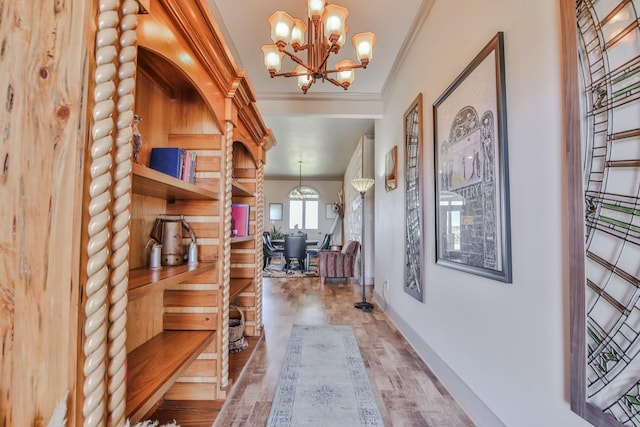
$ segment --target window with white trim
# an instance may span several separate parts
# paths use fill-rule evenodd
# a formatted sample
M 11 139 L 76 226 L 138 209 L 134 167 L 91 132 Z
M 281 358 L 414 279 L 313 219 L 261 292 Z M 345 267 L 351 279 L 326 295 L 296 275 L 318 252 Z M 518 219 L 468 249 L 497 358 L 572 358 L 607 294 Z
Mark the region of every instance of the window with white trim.
M 295 229 L 297 224 L 298 229 L 314 230 L 318 229 L 319 217 L 319 193 L 313 188 L 305 186 L 300 186 L 293 189 L 288 195 L 289 201 L 289 229 Z

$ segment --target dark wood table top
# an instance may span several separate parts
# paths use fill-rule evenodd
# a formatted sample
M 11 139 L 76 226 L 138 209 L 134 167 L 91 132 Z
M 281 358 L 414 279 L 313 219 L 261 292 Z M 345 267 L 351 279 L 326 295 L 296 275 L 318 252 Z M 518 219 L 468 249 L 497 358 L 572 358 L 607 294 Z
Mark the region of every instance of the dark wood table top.
M 274 245 L 283 246 L 284 244 L 284 239 L 272 239 L 271 241 Z M 319 241 L 320 240 L 306 240 L 306 245 L 309 246 L 314 246 L 318 245 Z

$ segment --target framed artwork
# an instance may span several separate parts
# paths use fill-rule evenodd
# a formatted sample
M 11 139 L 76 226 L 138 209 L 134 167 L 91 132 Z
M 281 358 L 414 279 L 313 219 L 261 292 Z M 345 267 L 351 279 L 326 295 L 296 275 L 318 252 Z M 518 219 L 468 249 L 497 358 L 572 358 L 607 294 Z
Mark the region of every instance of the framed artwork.
M 334 219 L 336 216 L 336 212 L 334 209 L 334 205 L 331 203 L 327 203 L 325 207 L 326 212 L 325 215 L 326 219 Z
M 396 177 L 397 165 L 397 146 L 395 146 L 385 154 L 385 189 L 387 192 L 397 188 L 397 181 Z
M 283 204 L 281 203 L 270 203 L 269 206 L 269 220 L 272 221 L 282 221 L 283 219 Z
M 423 131 L 423 111 L 422 94 L 420 93 L 406 111 L 403 117 L 404 129 L 405 169 L 405 261 L 404 288 L 405 292 L 422 302 L 423 300 L 422 263 L 423 231 L 422 175 Z
M 604 0 L 596 2 L 561 1 L 561 11 L 565 51 L 563 74 L 565 103 L 564 108 L 567 197 L 568 247 L 567 262 L 570 290 L 571 408 L 593 426 L 640 426 L 640 352 L 640 269 L 640 175 L 638 113 L 639 107 L 637 65 L 640 61 L 640 46 L 637 42 L 637 24 L 640 14 L 637 2 L 621 0 Z
M 436 263 L 508 283 L 512 282 L 511 259 L 507 140 L 505 93 L 503 33 L 499 32 L 492 39 L 433 104 L 434 135 L 436 230 Z

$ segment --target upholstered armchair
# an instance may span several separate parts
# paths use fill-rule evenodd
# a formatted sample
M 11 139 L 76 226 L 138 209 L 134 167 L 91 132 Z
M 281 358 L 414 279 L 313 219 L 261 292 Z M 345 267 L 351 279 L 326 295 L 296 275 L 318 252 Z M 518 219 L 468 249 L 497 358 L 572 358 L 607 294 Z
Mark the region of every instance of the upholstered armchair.
M 359 244 L 357 241 L 348 241 L 341 251 L 334 251 L 322 250 L 318 251 L 318 272 L 322 285 L 325 278 L 348 278 L 350 285 L 353 281 L 355 273 L 355 265 Z

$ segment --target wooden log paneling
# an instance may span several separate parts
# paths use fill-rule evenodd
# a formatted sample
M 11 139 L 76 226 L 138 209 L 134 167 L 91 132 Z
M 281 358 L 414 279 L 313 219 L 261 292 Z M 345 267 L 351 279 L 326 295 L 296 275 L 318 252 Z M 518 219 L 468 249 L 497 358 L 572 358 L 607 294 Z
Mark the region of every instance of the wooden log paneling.
M 217 358 L 217 354 L 218 344 L 215 338 L 214 338 L 213 342 L 207 346 L 203 352 L 200 357 L 202 358 L 206 357 L 211 359 L 215 359 Z
M 163 326 L 165 330 L 216 330 L 217 326 L 217 313 L 165 313 L 163 317 Z
M 196 359 L 183 373 L 183 377 L 217 377 L 216 368 L 216 364 L 215 360 L 211 359 Z
M 237 182 L 243 187 L 254 193 L 256 192 L 256 184 L 254 180 L 240 179 L 236 179 Z M 251 204 L 255 204 L 256 202 L 255 197 L 250 197 L 249 200 L 251 200 Z M 235 196 L 234 199 L 235 201 Z
M 199 216 L 219 216 L 219 201 L 192 201 L 176 200 L 176 201 L 167 205 L 167 214 L 172 215 Z
M 215 221 L 205 221 L 203 222 L 189 221 L 189 224 L 195 233 L 197 238 L 218 238 L 220 234 L 220 226 L 219 222 Z
M 231 273 L 233 278 L 242 278 L 253 279 L 255 276 L 255 268 L 251 267 L 241 268 L 236 268 L 232 267 L 232 271 Z
M 237 253 L 232 251 L 231 258 L 231 263 L 234 264 L 251 264 L 255 263 L 255 259 L 256 257 L 255 252 L 253 253 Z
M 176 382 L 163 397 L 167 400 L 214 400 L 218 398 L 216 392 L 216 383 L 204 383 Z
M 127 306 L 127 338 L 126 342 L 127 352 L 131 351 L 162 331 L 162 317 L 164 312 L 162 306 L 162 294 L 157 292 L 145 296 L 134 301 L 130 301 Z
M 256 177 L 256 170 L 254 169 L 235 169 L 233 173 L 233 178 L 238 179 L 242 182 L 243 177 L 244 178 L 248 178 L 255 179 Z
M 219 260 L 219 245 L 199 245 L 198 252 L 199 260 L 203 262 L 206 261 Z
M 174 147 L 180 147 L 192 150 L 220 150 L 222 146 L 222 142 L 223 136 L 220 134 L 193 134 L 195 133 L 179 134 L 173 133 L 168 135 L 168 145 Z
M 256 319 L 256 314 L 255 309 L 252 308 L 239 305 L 238 300 L 234 301 L 234 305 L 238 305 L 243 312 L 245 320 L 245 322 L 254 322 Z
M 219 156 L 210 156 L 200 155 L 196 157 L 196 172 L 201 172 L 205 171 L 210 172 L 220 172 L 221 161 Z
M 165 307 L 178 307 L 182 306 L 187 307 L 216 307 L 218 303 L 217 298 L 217 291 L 187 290 L 165 290 L 163 301 Z
M 246 312 L 255 310 L 255 294 L 247 293 L 241 293 L 235 300 L 236 305 L 240 306 Z
M 255 249 L 256 247 L 255 241 L 256 240 L 253 239 L 245 241 L 242 242 L 234 243 L 233 247 L 234 251 L 236 249 Z
M 250 220 L 255 220 L 255 215 L 254 211 L 255 205 L 255 197 L 251 197 L 235 196 L 234 199 L 234 203 L 243 203 L 248 204 L 251 206 L 250 213 Z

